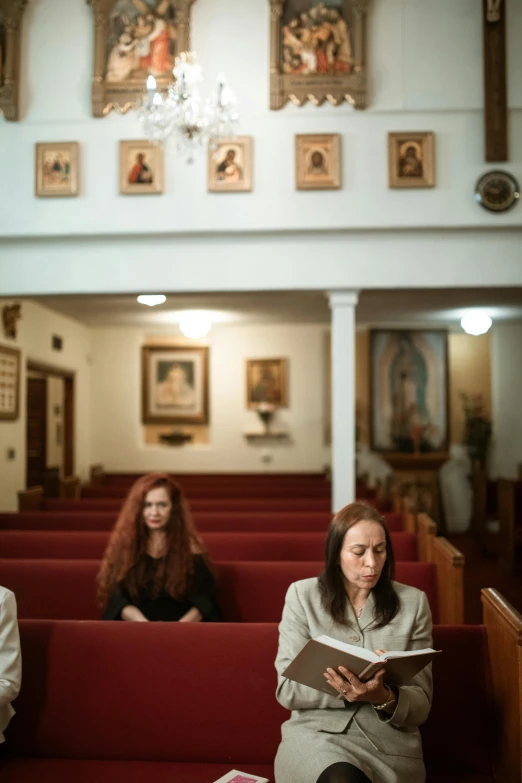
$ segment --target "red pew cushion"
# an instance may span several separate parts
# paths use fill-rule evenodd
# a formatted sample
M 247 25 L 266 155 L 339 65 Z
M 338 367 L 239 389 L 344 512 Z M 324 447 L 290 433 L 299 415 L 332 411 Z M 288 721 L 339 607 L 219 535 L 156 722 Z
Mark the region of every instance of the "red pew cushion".
M 324 555 L 326 533 L 318 532 L 202 532 L 202 539 L 212 561 L 256 560 L 275 561 L 273 560 L 316 561 L 321 560 Z M 109 539 L 109 531 L 36 531 L 0 530 L 0 558 L 48 558 L 97 559 L 102 558 Z M 392 532 L 391 536 L 396 560 L 401 561 L 417 560 L 416 536 L 410 533 Z
M 14 592 L 17 599 L 19 617 L 29 619 L 39 618 L 88 620 L 99 619 L 102 611 L 95 603 L 95 579 L 99 566 L 99 560 L 1 560 L 0 565 L 0 583 Z M 231 622 L 276 622 L 280 620 L 287 590 L 291 582 L 319 575 L 323 567 L 323 562 L 281 562 L 240 562 L 215 564 L 218 599 L 223 610 L 224 619 Z M 437 572 L 434 563 L 397 563 L 396 580 L 423 589 L 428 596 L 434 619 L 438 618 L 437 597 Z
M 122 624 L 37 621 L 20 621 L 25 684 L 15 706 L 17 713 L 6 733 L 7 744 L 3 750 L 16 758 L 0 763 L 1 781 L 26 782 L 67 780 L 82 781 L 118 779 L 145 782 L 147 773 L 155 780 L 168 780 L 207 783 L 233 767 L 271 776 L 269 772 L 280 737 L 280 723 L 289 715 L 274 699 L 276 678 L 273 663 L 277 645 L 277 625 Z M 434 703 L 429 719 L 421 729 L 429 781 L 433 783 L 494 781 L 491 762 L 494 738 L 488 680 L 486 632 L 482 626 L 434 626 L 434 646 L 444 651 L 434 662 Z M 464 699 L 455 698 L 455 682 L 473 682 Z M 149 762 L 160 762 L 156 772 Z

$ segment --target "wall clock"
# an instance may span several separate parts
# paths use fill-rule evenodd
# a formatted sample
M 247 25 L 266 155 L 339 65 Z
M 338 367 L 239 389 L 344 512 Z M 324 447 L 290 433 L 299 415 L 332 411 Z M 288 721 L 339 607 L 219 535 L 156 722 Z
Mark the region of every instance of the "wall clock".
M 479 179 L 476 184 L 475 191 L 475 196 L 478 202 L 481 206 L 489 211 L 496 212 L 503 212 L 511 208 L 520 198 L 520 188 L 518 182 L 512 175 L 505 171 L 499 170 L 494 170 L 485 173 Z

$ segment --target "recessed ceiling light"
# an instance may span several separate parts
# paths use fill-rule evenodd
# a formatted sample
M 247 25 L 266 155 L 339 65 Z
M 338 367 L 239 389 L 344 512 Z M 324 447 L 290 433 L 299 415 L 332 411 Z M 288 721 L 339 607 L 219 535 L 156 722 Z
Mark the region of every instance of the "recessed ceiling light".
M 181 318 L 179 324 L 180 330 L 184 336 L 194 339 L 199 339 L 205 337 L 209 332 L 212 326 L 212 322 L 209 317 L 205 312 L 186 312 Z
M 489 315 L 482 313 L 471 313 L 461 318 L 461 326 L 466 333 L 476 336 L 484 334 L 489 330 L 492 324 L 492 320 Z
M 163 303 L 167 300 L 165 295 L 141 295 L 137 297 L 137 301 L 142 304 L 152 307 Z

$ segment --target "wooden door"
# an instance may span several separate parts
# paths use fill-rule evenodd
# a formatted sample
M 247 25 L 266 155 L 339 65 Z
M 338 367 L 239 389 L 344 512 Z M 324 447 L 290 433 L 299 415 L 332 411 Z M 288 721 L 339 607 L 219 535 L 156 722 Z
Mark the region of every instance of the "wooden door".
M 74 377 L 65 377 L 64 382 L 64 451 L 63 476 L 67 477 L 74 474 L 74 452 L 75 448 L 74 425 Z
M 26 451 L 27 459 L 26 486 L 43 485 L 45 478 L 47 443 L 47 383 L 45 378 L 27 377 L 27 426 Z

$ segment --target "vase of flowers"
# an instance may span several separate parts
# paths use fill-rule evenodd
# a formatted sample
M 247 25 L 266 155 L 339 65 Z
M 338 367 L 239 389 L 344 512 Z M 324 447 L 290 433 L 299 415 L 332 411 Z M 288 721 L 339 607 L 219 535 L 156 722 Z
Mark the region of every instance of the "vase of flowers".
M 482 395 L 478 394 L 470 394 L 463 392 L 461 395 L 464 411 L 465 418 L 464 439 L 463 441 L 466 446 L 470 459 L 474 462 L 478 462 L 481 468 L 485 468 L 491 439 L 492 431 L 491 421 L 486 412 L 483 400 Z
M 270 429 L 270 425 L 273 418 L 275 412 L 276 406 L 271 403 L 265 402 L 261 402 L 257 407 L 257 413 L 259 417 L 263 423 L 265 428 L 265 434 L 269 434 Z

